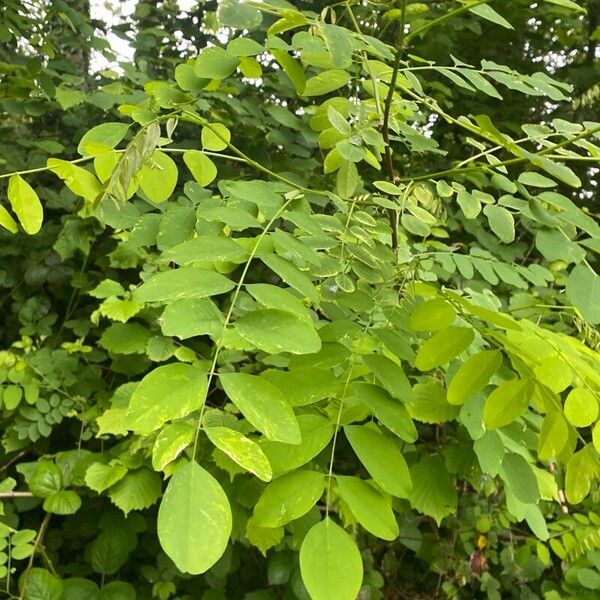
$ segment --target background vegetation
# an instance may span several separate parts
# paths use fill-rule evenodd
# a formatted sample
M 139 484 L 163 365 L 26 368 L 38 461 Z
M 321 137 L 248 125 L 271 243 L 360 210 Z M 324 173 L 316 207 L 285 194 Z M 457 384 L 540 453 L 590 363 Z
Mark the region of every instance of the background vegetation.
M 0 499 L 0 579 L 3 595 L 36 600 L 171 598 L 212 600 L 434 598 L 600 598 L 599 417 L 600 229 L 597 222 L 599 0 L 368 2 L 200 2 L 184 13 L 175 0 L 138 2 L 134 12 L 112 27 L 91 18 L 88 0 L 5 0 L 0 7 Z M 135 59 L 106 70 L 119 59 L 106 41 L 108 33 L 129 41 Z

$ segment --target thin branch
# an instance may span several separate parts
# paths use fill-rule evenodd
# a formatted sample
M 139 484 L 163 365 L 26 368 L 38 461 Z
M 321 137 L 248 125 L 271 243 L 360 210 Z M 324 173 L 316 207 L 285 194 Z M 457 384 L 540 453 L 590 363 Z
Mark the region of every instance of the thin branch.
M 14 491 L 10 492 L 4 492 L 0 493 L 0 500 L 6 499 L 23 498 L 32 498 L 35 496 L 30 492 L 25 492 Z
M 404 49 L 406 11 L 406 0 L 402 0 L 398 40 L 391 79 L 384 105 L 384 111 L 381 129 L 385 144 L 385 160 L 388 177 L 392 183 L 395 183 L 397 178 L 393 164 L 393 159 L 389 136 L 389 123 L 393 98 L 397 80 L 398 73 Z M 392 233 L 392 248 L 395 252 L 398 247 L 397 219 L 395 211 L 388 210 L 388 218 L 390 222 Z
M 491 0 L 477 0 L 469 4 L 460 7 L 433 20 L 412 32 L 406 37 L 407 44 L 415 37 L 422 34 L 429 29 L 451 18 L 469 10 L 478 5 L 487 3 Z

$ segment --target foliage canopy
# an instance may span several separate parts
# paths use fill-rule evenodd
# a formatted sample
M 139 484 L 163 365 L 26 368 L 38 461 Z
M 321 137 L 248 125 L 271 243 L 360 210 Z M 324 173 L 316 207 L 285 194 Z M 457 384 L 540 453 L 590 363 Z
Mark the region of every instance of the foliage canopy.
M 180 14 L 175 2 L 139 4 L 128 32 L 137 30 L 135 64 L 90 75 L 90 49 L 111 54 L 79 3 L 54 2 L 27 18 L 19 1 L 10 0 L 3 9 L 0 101 L 5 120 L 1 153 L 5 191 L 0 204 L 1 403 L 3 463 L 0 571 L 7 595 L 32 600 L 167 598 L 352 600 L 359 598 L 439 597 L 596 598 L 600 588 L 600 516 L 593 511 L 600 482 L 600 277 L 597 273 L 600 233 L 591 200 L 597 184 L 600 124 L 593 119 L 595 45 L 593 14 L 570 0 L 541 2 L 554 30 L 535 28 L 523 50 L 524 26 L 542 10 L 519 0 L 503 3 L 482 1 L 369 3 L 206 2 L 195 15 Z M 532 46 L 548 54 L 588 23 L 587 51 L 566 77 L 532 66 Z M 84 43 L 69 52 L 69 35 Z

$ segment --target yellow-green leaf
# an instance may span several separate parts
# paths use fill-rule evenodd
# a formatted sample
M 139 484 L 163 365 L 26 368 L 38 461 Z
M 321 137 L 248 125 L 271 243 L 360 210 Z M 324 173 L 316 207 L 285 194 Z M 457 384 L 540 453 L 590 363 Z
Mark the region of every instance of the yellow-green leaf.
M 8 187 L 7 195 L 13 209 L 26 233 L 31 234 L 35 234 L 40 230 L 43 219 L 43 210 L 37 194 L 29 184 L 19 175 L 15 174 L 10 177 Z

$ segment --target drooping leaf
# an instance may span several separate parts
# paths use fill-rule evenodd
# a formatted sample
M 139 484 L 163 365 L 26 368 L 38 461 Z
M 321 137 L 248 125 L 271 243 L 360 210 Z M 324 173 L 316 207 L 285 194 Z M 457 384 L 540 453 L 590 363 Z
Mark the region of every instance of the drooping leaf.
M 367 531 L 384 540 L 393 540 L 399 535 L 399 528 L 392 510 L 391 499 L 380 492 L 367 482 L 356 477 L 342 476 L 335 476 L 341 498 L 347 503 L 355 518 Z
M 444 517 L 453 513 L 456 509 L 457 495 L 454 483 L 440 458 L 428 456 L 423 458 L 411 468 L 410 473 L 413 483 L 413 488 L 409 498 L 414 509 L 434 518 L 439 525 Z
M 29 234 L 35 234 L 40 230 L 43 219 L 43 210 L 37 194 L 29 184 L 19 175 L 15 174 L 9 178 L 7 197 L 25 232 Z M 9 230 L 11 225 L 10 220 L 5 219 Z
M 305 537 L 300 550 L 300 566 L 303 582 L 313 600 L 355 600 L 359 592 L 363 578 L 363 567 L 360 553 L 353 539 L 338 525 L 327 516 L 323 521 L 313 526 Z
M 272 471 L 268 460 L 260 446 L 239 432 L 225 427 L 203 427 L 207 436 L 213 444 L 238 464 L 255 475 L 260 479 L 264 481 L 270 481 L 272 477 Z
M 193 574 L 203 573 L 216 563 L 226 550 L 232 528 L 232 517 L 228 498 L 216 479 L 193 460 L 179 468 L 170 480 L 159 508 L 157 528 L 161 546 L 181 572 Z
M 496 350 L 484 350 L 471 356 L 462 364 L 454 375 L 448 387 L 447 398 L 449 403 L 457 405 L 463 404 L 467 400 L 479 392 L 485 386 L 500 367 L 502 362 L 502 356 L 500 352 Z
M 344 431 L 353 449 L 361 462 L 378 485 L 385 491 L 395 496 L 402 497 L 408 497 L 412 489 L 411 477 L 405 459 L 397 445 L 391 440 L 379 432 L 364 426 L 345 426 Z
M 227 396 L 239 409 L 247 420 L 270 440 L 293 444 L 299 444 L 301 439 L 299 426 L 293 411 L 280 391 L 273 385 L 261 377 L 244 373 L 220 374 L 219 379 Z

